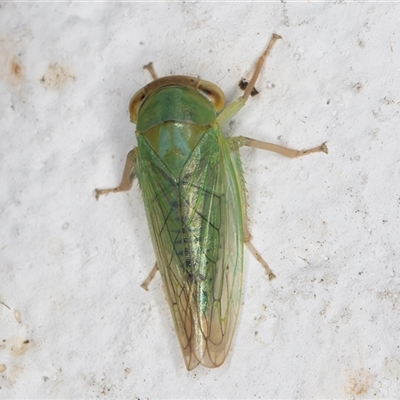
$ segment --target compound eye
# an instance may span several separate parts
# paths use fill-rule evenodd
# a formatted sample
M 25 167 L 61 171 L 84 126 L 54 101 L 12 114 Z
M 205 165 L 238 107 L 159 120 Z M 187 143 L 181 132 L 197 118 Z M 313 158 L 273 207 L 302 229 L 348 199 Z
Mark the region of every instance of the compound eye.
M 210 82 L 202 80 L 200 80 L 197 86 L 197 90 L 210 100 L 214 105 L 215 108 L 217 112 L 220 112 L 223 108 L 225 104 L 225 98 L 224 94 L 220 88 L 214 84 Z
M 129 104 L 129 110 L 131 122 L 135 123 L 137 122 L 138 110 L 143 101 L 146 97 L 146 94 L 144 88 L 142 88 L 132 96 L 132 97 Z

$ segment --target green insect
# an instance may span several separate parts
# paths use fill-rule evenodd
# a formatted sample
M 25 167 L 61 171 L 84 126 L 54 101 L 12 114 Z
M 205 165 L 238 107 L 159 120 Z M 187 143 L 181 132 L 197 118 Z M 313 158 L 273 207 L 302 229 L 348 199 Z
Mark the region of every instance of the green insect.
M 251 93 L 265 60 L 279 35 L 273 34 L 265 51 L 259 59 L 252 77 L 245 89 L 243 95 L 224 108 L 224 94 L 216 85 L 198 78 L 187 76 L 170 76 L 157 79 L 151 64 L 147 66 L 154 80 L 140 90 L 132 97 L 129 107 L 131 122 L 136 124 L 137 147 L 128 153 L 121 183 L 118 187 L 110 189 L 95 189 L 96 198 L 103 194 L 129 190 L 136 175 L 142 193 L 157 263 L 142 285 L 147 291 L 150 282 L 159 269 L 187 369 L 191 370 L 200 364 L 210 368 L 219 367 L 227 357 L 232 340 L 241 302 L 241 295 L 243 264 L 243 243 L 247 246 L 266 271 L 270 280 L 275 277 L 268 265 L 252 245 L 251 236 L 247 224 L 245 187 L 239 152 L 239 147 L 246 146 L 275 152 L 287 157 L 293 158 L 317 152 L 328 152 L 325 144 L 307 150 L 299 151 L 241 136 L 231 138 L 224 136 L 221 130 L 245 104 Z

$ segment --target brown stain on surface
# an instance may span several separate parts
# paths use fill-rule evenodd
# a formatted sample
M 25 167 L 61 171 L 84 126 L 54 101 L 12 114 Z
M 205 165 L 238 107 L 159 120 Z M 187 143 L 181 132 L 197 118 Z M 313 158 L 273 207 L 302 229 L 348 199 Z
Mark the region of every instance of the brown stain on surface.
M 24 371 L 24 368 L 20 365 L 12 365 L 7 371 L 7 381 L 11 383 L 11 384 L 15 384 L 18 380 L 20 376 Z
M 3 38 L 0 38 L 0 80 L 6 82 L 10 86 L 15 88 L 21 83 L 24 76 L 24 70 L 22 64 L 18 59 L 18 55 L 16 54 L 15 47 L 12 42 L 13 41 L 8 41 Z
M 22 77 L 22 69 L 21 65 L 14 60 L 12 60 L 11 63 L 11 72 L 15 77 L 20 78 Z
M 367 394 L 369 390 L 372 386 L 374 381 L 373 376 L 366 370 L 362 367 L 357 371 L 351 370 L 353 371 L 347 371 L 347 376 L 346 380 L 344 384 L 344 388 L 346 393 L 351 395 L 358 396 Z
M 30 347 L 30 341 L 19 338 L 15 338 L 11 340 L 11 344 L 10 351 L 12 355 L 17 356 L 21 356 L 25 354 Z
M 50 90 L 59 91 L 63 89 L 67 83 L 71 81 L 75 81 L 75 77 L 70 70 L 66 67 L 56 63 L 54 63 L 49 65 L 45 73 L 40 81 L 46 90 Z

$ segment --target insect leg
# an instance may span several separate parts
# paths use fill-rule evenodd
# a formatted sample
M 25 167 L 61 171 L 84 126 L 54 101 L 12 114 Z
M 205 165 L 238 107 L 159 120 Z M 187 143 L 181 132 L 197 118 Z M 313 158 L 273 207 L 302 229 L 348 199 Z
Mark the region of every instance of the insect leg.
M 252 237 L 248 228 L 246 204 L 246 197 L 244 185 L 244 181 L 242 177 L 242 171 L 239 153 L 238 154 L 238 149 L 243 146 L 246 146 L 275 152 L 289 158 L 294 158 L 318 152 L 328 153 L 326 143 L 310 149 L 304 150 L 299 150 L 291 149 L 276 145 L 271 143 L 260 141 L 242 136 L 238 137 L 230 138 L 227 139 L 231 150 L 231 155 L 233 163 L 235 164 L 241 178 L 238 183 L 241 187 L 242 196 L 242 202 L 245 208 L 243 214 L 244 238 L 244 242 L 258 262 L 263 266 L 270 280 L 274 279 L 276 277 L 266 262 L 255 248 L 251 242 Z
M 263 53 L 258 60 L 252 77 L 246 87 L 243 95 L 233 102 L 226 107 L 217 117 L 217 121 L 220 126 L 223 126 L 232 119 L 232 118 L 245 104 L 247 100 L 251 94 L 260 73 L 264 63 L 272 48 L 275 42 L 282 37 L 274 33 L 271 37 L 266 49 Z
M 323 152 L 327 154 L 328 150 L 326 143 L 326 141 L 319 146 L 313 148 L 302 150 L 297 150 L 284 147 L 275 144 L 254 139 L 242 136 L 234 138 L 230 140 L 237 142 L 238 147 L 246 146 L 254 148 L 259 149 L 270 151 L 277 153 L 289 158 L 295 158 L 318 152 Z
M 263 259 L 261 255 L 256 249 L 253 245 L 251 241 L 252 237 L 250 231 L 248 227 L 247 208 L 247 204 L 244 199 L 244 207 L 245 209 L 243 214 L 244 218 L 243 217 L 244 240 L 245 244 L 252 254 L 265 270 L 269 280 L 273 280 L 276 276 L 270 268 L 267 262 Z M 245 199 L 246 193 L 244 186 L 244 181 L 241 186 L 242 186 L 242 190 L 243 194 L 241 197 Z
M 149 275 L 141 285 L 142 288 L 148 291 L 148 286 L 155 276 L 158 270 L 158 267 L 157 262 L 156 262 L 152 270 Z
M 250 251 L 256 259 L 264 268 L 270 280 L 274 279 L 275 275 L 269 267 L 267 262 L 264 260 L 260 254 L 255 248 L 251 242 L 252 237 L 248 228 L 247 207 L 246 193 L 245 184 L 239 151 L 240 143 L 236 137 L 234 138 L 227 138 L 227 142 L 230 150 L 231 159 L 237 173 L 239 189 L 239 192 L 243 209 L 242 212 L 243 236 L 243 240 L 246 245 Z
M 263 65 L 273 46 L 276 41 L 276 40 L 281 39 L 281 36 L 277 35 L 278 34 L 273 33 L 269 42 L 266 49 L 257 62 L 257 64 L 252 77 L 249 82 L 246 88 L 245 89 L 243 96 L 244 102 L 246 102 L 252 91 L 254 87 L 260 73 Z
M 148 70 L 150 74 L 153 79 L 154 80 L 158 79 L 157 74 L 156 74 L 154 69 L 153 66 L 153 62 L 151 62 L 147 64 L 142 68 Z
M 264 268 L 265 269 L 268 276 L 269 280 L 273 280 L 276 276 L 272 271 L 269 266 L 267 262 L 263 259 L 261 255 L 255 248 L 251 242 L 251 238 L 252 238 L 247 226 L 247 223 L 246 223 L 244 235 L 244 242 L 250 251 L 256 259 Z
M 106 189 L 95 189 L 95 196 L 97 201 L 100 195 L 108 194 L 110 191 L 115 193 L 123 191 L 127 191 L 131 189 L 133 181 L 135 177 L 135 172 L 137 157 L 137 148 L 135 148 L 129 152 L 127 156 L 122 178 L 120 183 L 118 187 Z

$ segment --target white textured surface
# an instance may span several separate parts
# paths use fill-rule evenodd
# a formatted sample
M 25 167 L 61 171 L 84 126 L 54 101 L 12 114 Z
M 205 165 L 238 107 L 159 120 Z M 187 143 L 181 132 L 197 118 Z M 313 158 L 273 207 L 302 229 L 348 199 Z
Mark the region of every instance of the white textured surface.
M 399 149 L 400 73 L 398 28 L 400 5 L 389 3 L 167 3 L 2 3 L 0 7 L 0 154 L 1 176 L 0 207 L 0 300 L 11 308 L 0 305 L 0 361 L 7 369 L 0 374 L 0 398 L 238 398 L 400 397 L 400 340 L 399 255 L 400 154 Z M 235 119 L 234 132 L 298 148 L 313 146 L 327 139 L 330 153 L 291 160 L 257 150 L 242 150 L 249 195 L 251 227 L 255 244 L 279 277 L 270 283 L 254 259 L 246 252 L 243 305 L 233 346 L 225 365 L 214 371 L 200 367 L 190 374 L 186 371 L 158 276 L 147 293 L 139 287 L 155 262 L 139 190 L 94 201 L 93 188 L 118 184 L 126 154 L 135 143 L 134 126 L 130 124 L 126 108 L 132 94 L 150 80 L 142 66 L 152 60 L 160 76 L 171 74 L 199 75 L 220 85 L 230 101 L 241 94 L 236 85 L 241 77 L 248 76 L 273 31 L 285 38 L 277 44 L 256 87 L 261 91 Z M 21 324 L 14 315 L 14 309 L 20 312 Z

